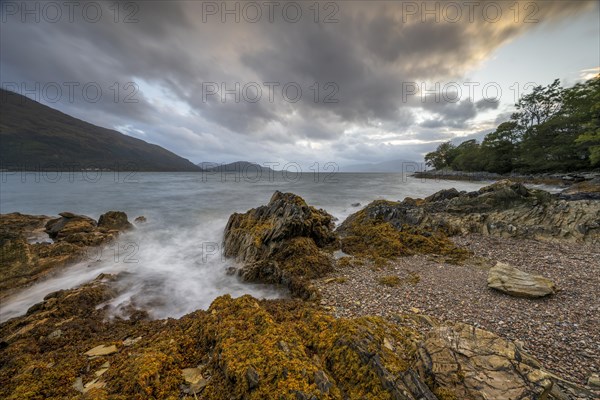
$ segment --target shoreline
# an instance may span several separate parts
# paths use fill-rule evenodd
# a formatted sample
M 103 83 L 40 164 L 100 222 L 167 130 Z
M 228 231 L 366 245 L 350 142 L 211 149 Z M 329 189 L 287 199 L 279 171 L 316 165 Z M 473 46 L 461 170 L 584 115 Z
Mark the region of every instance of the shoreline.
M 599 310 L 594 291 L 600 284 L 600 264 L 596 261 L 600 255 L 598 249 L 588 244 L 506 238 L 476 234 L 452 237 L 454 243 L 473 252 L 474 256 L 461 265 L 450 264 L 430 255 L 416 255 L 397 258 L 384 267 L 349 265 L 337 266 L 334 272 L 317 281 L 316 285 L 322 297 L 320 303 L 326 310 L 337 318 L 354 318 L 374 315 L 390 318 L 400 314 L 415 314 L 433 317 L 445 321 L 459 321 L 493 332 L 510 341 L 516 341 L 553 373 L 585 385 L 590 375 L 600 373 L 600 359 L 597 345 L 600 341 L 600 321 L 594 316 Z M 508 262 L 527 272 L 544 275 L 556 282 L 559 290 L 554 296 L 534 300 L 513 297 L 488 288 L 486 282 L 488 270 L 496 261 Z M 379 281 L 392 276 L 400 277 L 397 285 L 387 285 Z
M 546 395 L 553 399 L 594 399 L 598 393 L 600 323 L 595 316 L 600 309 L 595 293 L 599 283 L 598 246 L 600 201 L 563 197 L 503 180 L 472 192 L 444 189 L 424 198 L 399 201 L 375 200 L 352 214 L 336 227 L 332 214 L 309 205 L 298 195 L 276 191 L 267 204 L 231 215 L 224 230 L 223 255 L 236 265 L 226 270 L 242 282 L 268 284 L 286 288 L 292 298 L 260 300 L 247 294 L 234 299 L 228 294 L 216 297 L 208 309 L 198 309 L 179 318 L 153 319 L 150 305 L 134 301 L 118 305 L 119 313 L 111 312 L 111 302 L 122 295 L 127 273 L 105 274 L 75 288 L 52 292 L 22 315 L 0 323 L 0 363 L 5 362 L 0 374 L 9 384 L 0 394 L 27 392 L 36 381 L 37 388 L 63 398 L 76 391 L 101 395 L 134 396 L 155 391 L 158 398 L 191 398 L 204 391 L 219 399 L 228 393 L 287 393 L 302 382 L 301 398 L 326 394 L 339 399 L 350 388 L 363 388 L 358 397 L 371 393 L 388 394 L 409 393 L 415 398 L 508 398 L 506 387 L 518 397 Z M 97 220 L 71 213 L 61 213 L 59 218 L 30 225 L 25 215 L 14 215 L 16 226 L 40 228 L 64 244 L 102 244 L 120 229 L 132 228 L 125 213 L 110 211 Z M 551 282 L 552 290 L 534 299 L 490 288 L 489 270 L 504 262 Z M 139 371 L 148 368 L 168 381 L 139 379 Z M 37 376 L 16 365 L 49 365 Z M 131 345 L 139 356 L 131 357 Z
M 507 179 L 516 182 L 527 184 L 557 186 L 567 188 L 574 184 L 582 182 L 600 179 L 600 171 L 575 172 L 569 173 L 551 173 L 529 174 L 502 174 L 483 172 L 474 172 L 452 171 L 448 170 L 438 171 L 433 171 L 427 171 L 415 172 L 410 176 L 421 179 L 467 181 L 483 182 L 488 181 L 493 182 Z

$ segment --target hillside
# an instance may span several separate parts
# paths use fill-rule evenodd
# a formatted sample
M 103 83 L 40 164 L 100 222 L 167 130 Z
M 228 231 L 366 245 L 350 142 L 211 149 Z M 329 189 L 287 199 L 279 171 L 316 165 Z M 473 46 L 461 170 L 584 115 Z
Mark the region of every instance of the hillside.
M 205 162 L 197 164 L 197 166 L 208 172 L 254 172 L 258 171 L 267 172 L 273 171 L 271 168 L 255 163 L 244 161 L 239 161 L 231 163 L 224 164 L 209 162 Z
M 125 135 L 113 130 L 97 126 L 75 118 L 18 94 L 0 90 L 0 168 L 9 169 L 80 169 L 93 168 L 150 171 L 199 171 L 200 169 L 191 162 L 159 146 Z

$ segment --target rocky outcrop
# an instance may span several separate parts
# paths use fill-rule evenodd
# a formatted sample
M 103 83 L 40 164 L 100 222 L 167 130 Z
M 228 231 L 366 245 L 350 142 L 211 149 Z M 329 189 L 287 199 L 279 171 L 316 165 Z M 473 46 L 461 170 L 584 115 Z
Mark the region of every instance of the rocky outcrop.
M 468 399 L 475 400 L 498 399 L 550 399 L 554 383 L 551 375 L 543 370 L 538 362 L 522 351 L 513 343 L 505 340 L 490 332 L 460 323 L 434 326 L 425 340 L 419 344 L 417 368 L 421 376 L 430 380 L 434 393 L 441 399 Z
M 552 281 L 542 276 L 529 274 L 522 271 L 510 265 L 498 262 L 489 272 L 487 281 L 489 287 L 510 295 L 517 297 L 535 298 L 547 296 L 555 293 L 556 287 Z
M 97 246 L 111 241 L 124 229 L 128 228 L 127 216 L 123 213 L 111 212 L 104 214 L 101 219 L 118 215 L 121 222 L 127 222 L 116 227 L 99 226 L 92 218 L 63 211 L 58 219 L 45 216 L 26 215 L 18 213 L 4 214 L 0 215 L 0 299 L 8 296 L 15 291 L 40 279 L 60 267 L 84 258 L 86 248 L 90 246 Z
M 305 299 L 315 294 L 308 286 L 308 280 L 319 277 L 332 270 L 332 257 L 323 250 L 328 247 L 335 245 L 337 238 L 333 230 L 333 217 L 326 212 L 307 205 L 301 197 L 290 193 L 275 192 L 268 205 L 259 207 L 242 214 L 233 214 L 228 221 L 224 234 L 224 256 L 233 258 L 242 265 L 238 272 L 245 281 L 284 284 L 295 294 Z
M 568 200 L 600 200 L 600 177 L 598 177 L 593 179 L 577 183 L 574 184 L 560 193 L 560 198 Z
M 152 321 L 142 318 L 107 320 L 107 309 L 101 305 L 120 294 L 111 287 L 118 276 L 104 276 L 82 287 L 53 293 L 28 311 L 27 315 L 10 320 L 0 326 L 0 398 L 13 400 L 25 398 L 72 398 L 85 390 L 88 397 L 117 399 L 148 398 L 265 399 L 269 398 L 318 399 L 390 399 L 413 400 L 493 399 L 497 400 L 545 398 L 549 400 L 574 398 L 593 399 L 596 394 L 589 390 L 563 381 L 547 372 L 535 360 L 513 343 L 486 331 L 463 324 L 443 323 L 421 315 L 399 316 L 390 321 L 380 317 L 337 319 L 323 312 L 311 303 L 294 300 L 275 300 L 259 301 L 249 296 L 233 299 L 229 296 L 218 297 L 206 311 L 198 311 L 176 320 Z M 577 393 L 570 398 L 564 393 Z
M 133 225 L 128 221 L 127 216 L 124 212 L 116 211 L 110 211 L 101 215 L 98 222 L 89 217 L 66 212 L 60 213 L 60 218 L 53 219 L 47 222 L 46 227 L 46 231 L 50 237 L 56 241 L 62 241 L 83 246 L 96 246 L 114 239 L 118 233 L 133 228 Z
M 371 220 L 387 222 L 395 228 L 400 230 L 405 226 L 414 226 L 433 232 L 444 232 L 448 234 L 477 233 L 507 237 L 522 237 L 546 240 L 565 240 L 598 243 L 600 239 L 600 202 L 592 200 L 579 200 L 571 201 L 559 198 L 544 191 L 527 189 L 523 184 L 507 181 L 501 181 L 474 192 L 441 191 L 423 200 L 416 200 L 408 198 L 401 202 L 377 201 L 370 204 L 363 210 L 349 217 L 338 230 L 342 233 L 347 230 L 357 218 L 367 217 Z

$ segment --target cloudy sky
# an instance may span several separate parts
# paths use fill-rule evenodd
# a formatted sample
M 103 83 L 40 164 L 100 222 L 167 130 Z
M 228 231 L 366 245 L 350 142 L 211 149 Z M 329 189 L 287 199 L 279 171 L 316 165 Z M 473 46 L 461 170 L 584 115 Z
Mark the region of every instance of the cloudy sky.
M 113 1 L 1 2 L 0 68 L 2 86 L 21 93 L 74 116 L 162 146 L 196 163 L 236 161 L 318 163 L 335 162 L 342 166 L 400 159 L 422 160 L 422 154 L 451 138 L 480 137 L 508 117 L 518 96 L 536 84 L 546 85 L 559 77 L 566 87 L 597 73 L 600 62 L 600 4 L 597 0 L 559 1 L 480 1 L 475 2 L 347 1 L 327 2 L 301 1 L 216 2 L 206 1 L 126 1 L 118 3 Z

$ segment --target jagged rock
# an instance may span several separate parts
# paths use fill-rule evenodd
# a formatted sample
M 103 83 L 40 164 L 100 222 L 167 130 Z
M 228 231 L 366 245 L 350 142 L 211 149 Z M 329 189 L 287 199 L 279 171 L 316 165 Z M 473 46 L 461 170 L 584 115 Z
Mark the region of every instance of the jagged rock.
M 7 297 L 19 289 L 41 279 L 56 269 L 85 258 L 86 251 L 88 247 L 101 245 L 113 240 L 118 233 L 118 230 L 101 227 L 91 218 L 69 212 L 61 212 L 59 218 L 52 218 L 47 216 L 27 215 L 18 213 L 4 214 L 0 215 L 0 251 L 2 255 L 2 262 L 0 266 L 0 299 Z M 118 225 L 122 228 L 126 227 L 126 214 L 118 212 L 110 212 L 105 214 L 104 221 L 120 221 Z
M 375 201 L 362 210 L 348 217 L 337 230 L 342 233 L 350 228 L 357 216 L 364 215 L 370 219 L 388 223 L 400 231 L 405 226 L 414 226 L 430 231 L 439 231 L 451 234 L 460 234 L 475 233 L 508 237 L 522 237 L 545 240 L 566 240 L 593 243 L 600 241 L 600 201 L 584 200 L 567 201 L 542 190 L 530 190 L 521 184 L 503 180 L 473 192 L 456 192 L 452 190 L 441 191 L 423 200 L 406 199 L 402 202 Z
M 554 283 L 550 280 L 542 276 L 529 274 L 522 271 L 508 264 L 498 262 L 495 267 L 491 268 L 489 272 L 487 281 L 489 287 L 495 289 L 513 296 L 519 297 L 536 298 L 554 294 L 556 290 Z
M 306 284 L 307 279 L 317 278 L 332 270 L 332 257 L 321 250 L 336 243 L 337 237 L 333 230 L 333 217 L 324 211 L 308 206 L 302 198 L 291 193 L 275 192 L 268 205 L 249 210 L 244 214 L 233 214 L 228 221 L 224 234 L 224 256 L 231 257 L 244 265 L 237 273 L 246 281 L 284 284 L 295 294 L 304 298 L 310 298 L 314 293 Z
M 600 200 L 600 177 L 593 178 L 595 179 L 580 182 L 572 185 L 560 193 L 560 198 L 568 200 Z
M 551 375 L 541 369 L 539 363 L 510 342 L 492 333 L 461 323 L 436 326 L 420 345 L 416 367 L 423 378 L 432 380 L 433 391 L 439 398 L 483 400 L 490 399 L 543 399 L 550 398 L 553 382 Z
M 108 211 L 100 216 L 98 223 L 98 227 L 103 228 L 110 230 L 125 231 L 133 228 L 133 226 L 128 220 L 127 214 L 123 212 L 119 211 Z
M 81 215 L 77 215 L 69 212 L 59 212 L 60 218 L 50 220 L 46 224 L 46 231 L 51 238 L 56 239 L 63 239 L 75 233 L 88 233 L 93 231 L 96 229 L 97 225 L 96 221 L 89 217 Z
M 147 222 L 147 218 L 144 216 L 139 216 L 134 219 L 134 221 L 137 223 L 143 223 Z

